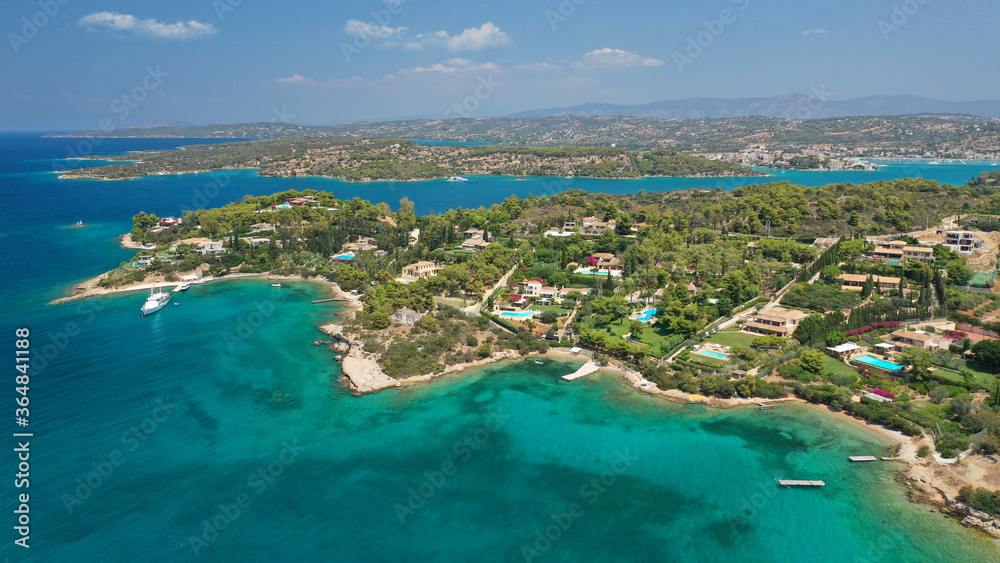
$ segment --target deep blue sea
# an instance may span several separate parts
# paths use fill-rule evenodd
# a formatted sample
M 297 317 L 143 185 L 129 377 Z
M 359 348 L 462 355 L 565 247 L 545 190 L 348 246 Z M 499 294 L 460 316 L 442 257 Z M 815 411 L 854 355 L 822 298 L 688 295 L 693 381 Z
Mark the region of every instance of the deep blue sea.
M 60 181 L 52 173 L 72 140 L 4 133 L 0 138 L 0 306 L 0 341 L 13 365 L 16 328 L 31 329 L 28 427 L 16 426 L 14 365 L 0 388 L 0 420 L 7 434 L 0 470 L 2 555 L 12 561 L 836 561 L 1000 561 L 995 543 L 920 505 L 908 503 L 888 464 L 849 464 L 847 455 L 883 455 L 887 445 L 865 430 L 803 406 L 717 411 L 640 396 L 612 374 L 597 374 L 569 384 L 559 378 L 578 366 L 550 359 L 509 362 L 450 376 L 422 386 L 354 398 L 337 384 L 339 372 L 330 352 L 315 345 L 318 325 L 335 319 L 335 304 L 310 305 L 323 289 L 307 282 L 276 290 L 259 280 L 233 280 L 195 286 L 151 317 L 139 318 L 143 295 L 137 293 L 47 306 L 74 284 L 114 267 L 133 255 L 115 243 L 139 209 L 170 216 L 196 200 L 213 207 L 249 195 L 312 187 L 393 204 L 406 195 L 423 211 L 489 205 L 507 196 L 570 187 L 622 193 L 714 185 L 709 180 L 554 181 L 474 177 L 459 190 L 444 182 L 353 184 L 326 180 L 257 178 L 253 171 L 146 178 L 124 182 Z M 790 173 L 780 176 L 809 185 L 900 177 L 906 164 L 871 173 Z M 918 175 L 960 184 L 988 165 L 926 165 Z M 191 142 L 174 139 L 105 139 L 98 150 L 106 154 Z M 29 494 L 30 549 L 15 546 L 18 494 Z M 27 487 L 17 488 L 16 432 L 31 432 Z M 777 489 L 774 478 L 824 479 L 829 486 L 812 490 Z

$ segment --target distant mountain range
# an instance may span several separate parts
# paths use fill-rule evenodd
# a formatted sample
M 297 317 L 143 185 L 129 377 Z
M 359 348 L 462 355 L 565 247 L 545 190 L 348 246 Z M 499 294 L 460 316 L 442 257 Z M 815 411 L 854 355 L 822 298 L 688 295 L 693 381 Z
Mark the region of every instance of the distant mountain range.
M 566 115 L 582 117 L 605 116 L 624 116 L 666 119 L 692 119 L 758 116 L 800 120 L 853 116 L 923 115 L 958 114 L 990 118 L 1000 118 L 1000 101 L 979 101 L 953 102 L 911 95 L 875 96 L 839 101 L 824 101 L 816 96 L 792 93 L 773 97 L 731 99 L 719 98 L 694 98 L 637 105 L 626 105 L 591 103 L 570 107 L 541 109 L 522 112 L 509 116 L 517 118 L 528 118 Z

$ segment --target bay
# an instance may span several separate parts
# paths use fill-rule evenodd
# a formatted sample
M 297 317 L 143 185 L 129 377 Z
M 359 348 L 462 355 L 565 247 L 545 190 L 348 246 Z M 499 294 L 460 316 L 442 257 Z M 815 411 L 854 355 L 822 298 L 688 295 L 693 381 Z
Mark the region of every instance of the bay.
M 132 256 L 115 242 L 138 210 L 173 215 L 214 182 L 209 174 L 168 176 L 120 182 L 58 181 L 51 160 L 65 157 L 67 140 L 0 134 L 0 271 L 1 332 L 13 348 L 14 329 L 29 326 L 32 336 L 30 489 L 0 488 L 9 518 L 18 492 L 31 493 L 31 549 L 4 547 L 13 561 L 184 561 L 188 560 L 483 561 L 1000 561 L 993 542 L 917 504 L 910 504 L 888 464 L 849 464 L 846 456 L 885 453 L 886 443 L 865 430 L 804 406 L 723 411 L 674 404 L 638 394 L 609 372 L 568 383 L 559 378 L 578 364 L 548 359 L 510 362 L 468 371 L 416 387 L 354 398 L 338 384 L 339 369 L 324 346 L 315 346 L 318 325 L 335 319 L 336 305 L 312 305 L 324 287 L 300 281 L 276 291 L 261 279 L 234 280 L 195 286 L 153 317 L 139 318 L 143 295 L 135 293 L 47 306 L 74 283 L 111 268 Z M 443 182 L 353 184 L 324 180 L 258 178 L 253 171 L 239 171 L 209 200 L 212 207 L 252 194 L 310 187 L 390 203 L 407 194 L 423 210 L 492 204 L 510 193 L 540 193 L 545 181 L 476 177 L 459 189 Z M 575 179 L 571 186 L 602 191 L 677 189 L 709 180 L 657 179 L 614 181 Z M 100 148 L 107 153 L 172 146 L 189 141 L 106 139 Z M 823 490 L 777 489 L 775 478 L 817 478 L 829 483 Z M 960 184 L 979 170 L 971 165 L 927 169 Z M 12 455 L 3 462 L 9 479 L 16 471 Z M 820 178 L 832 173 L 801 173 L 803 178 Z M 13 378 L 6 391 L 12 405 Z

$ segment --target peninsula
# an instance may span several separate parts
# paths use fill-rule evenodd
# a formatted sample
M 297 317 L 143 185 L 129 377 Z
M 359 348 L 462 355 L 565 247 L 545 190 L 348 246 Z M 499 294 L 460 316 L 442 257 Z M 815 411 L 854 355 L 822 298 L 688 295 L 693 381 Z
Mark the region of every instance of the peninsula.
M 187 211 L 179 218 L 137 213 L 129 240 L 140 248 L 134 259 L 102 277 L 96 285 L 115 291 L 195 273 L 215 278 L 250 275 L 321 276 L 361 303 L 322 330 L 331 336 L 331 360 L 343 361 L 344 384 L 359 393 L 416 383 L 482 363 L 573 348 L 598 364 L 615 365 L 637 390 L 678 400 L 702 401 L 723 406 L 792 399 L 806 401 L 896 432 L 912 485 L 966 521 L 1000 536 L 987 475 L 1000 476 L 987 457 L 1000 453 L 1000 295 L 994 283 L 1000 235 L 978 228 L 997 219 L 996 172 L 955 187 L 918 179 L 816 188 L 777 183 L 735 189 L 616 195 L 571 190 L 550 196 L 512 197 L 491 207 L 418 217 L 405 197 L 398 209 L 312 190 L 246 198 L 218 209 Z M 939 227 L 913 227 L 921 219 Z
M 282 177 L 318 176 L 357 182 L 387 180 L 400 181 L 445 178 L 458 174 L 490 174 L 510 176 L 564 176 L 610 178 L 633 178 L 649 176 L 719 177 L 730 176 L 768 176 L 747 166 L 667 150 L 633 153 L 618 148 L 578 146 L 551 148 L 507 147 L 427 146 L 397 138 L 328 139 L 303 137 L 286 137 L 281 139 L 184 146 L 177 150 L 163 151 L 146 151 L 109 157 L 122 163 L 67 171 L 59 177 L 114 180 L 156 175 L 198 172 L 239 168 L 258 168 L 261 176 Z

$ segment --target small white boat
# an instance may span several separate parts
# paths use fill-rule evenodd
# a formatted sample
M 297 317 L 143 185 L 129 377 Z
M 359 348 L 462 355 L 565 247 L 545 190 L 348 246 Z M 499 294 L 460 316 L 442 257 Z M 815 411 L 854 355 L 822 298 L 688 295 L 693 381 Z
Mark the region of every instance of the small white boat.
M 143 317 L 149 315 L 158 311 L 164 307 L 169 302 L 170 294 L 163 292 L 158 288 L 155 290 L 151 290 L 151 294 L 141 308 L 141 314 Z
M 276 288 L 281 288 L 283 284 L 279 283 L 273 283 L 269 286 Z
M 468 182 L 468 179 L 465 178 L 460 176 L 453 176 L 447 179 L 448 182 Z
M 541 365 L 544 363 L 540 361 L 538 361 L 536 360 L 535 363 Z

